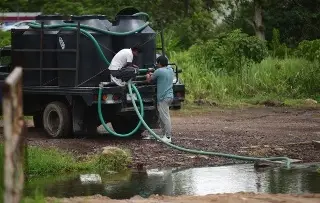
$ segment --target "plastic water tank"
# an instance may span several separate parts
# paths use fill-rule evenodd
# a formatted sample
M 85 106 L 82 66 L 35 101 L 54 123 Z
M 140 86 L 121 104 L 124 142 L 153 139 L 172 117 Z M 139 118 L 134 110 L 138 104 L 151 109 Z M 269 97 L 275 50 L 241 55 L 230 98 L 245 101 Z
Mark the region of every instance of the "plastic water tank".
M 102 74 L 96 77 L 95 76 L 104 69 L 108 68 L 108 66 L 101 58 L 94 44 L 90 39 L 85 36 L 81 34 L 80 36 L 79 53 L 78 76 L 78 84 L 83 82 L 93 77 L 94 78 L 82 85 L 85 86 L 98 86 L 99 82 L 103 81 L 107 81 L 108 77 L 108 71 L 106 71 Z M 110 35 L 103 34 L 92 30 L 87 30 L 96 40 L 99 44 L 104 54 L 109 61 L 111 61 L 113 55 L 111 43 L 111 39 Z M 100 20 L 101 16 L 91 15 L 86 15 L 82 16 L 72 16 L 71 19 L 76 25 L 79 21 L 81 25 L 86 25 L 88 26 L 105 30 L 107 29 L 104 21 Z M 77 49 L 77 36 L 76 32 L 64 31 L 60 31 L 58 34 L 59 41 L 59 45 L 58 45 L 60 49 Z M 76 53 L 66 52 L 60 52 L 58 59 L 58 68 L 76 68 Z M 63 71 L 59 71 L 59 86 L 74 86 L 76 77 L 75 72 L 61 70 Z
M 99 20 L 103 23 L 104 23 L 105 27 L 105 28 L 109 30 L 112 26 L 112 24 L 107 18 L 105 15 L 99 15 L 97 16 Z
M 142 48 L 142 52 L 138 57 L 133 60 L 139 67 L 143 67 L 146 64 L 155 64 L 156 48 L 156 33 L 149 25 L 142 30 L 136 33 L 124 36 L 114 36 L 112 41 L 113 45 L 113 51 L 117 52 L 124 48 L 130 48 L 137 45 Z M 143 16 L 133 16 L 134 13 L 130 13 L 130 11 L 136 12 L 137 10 L 130 10 L 126 12 L 123 11 L 119 12 L 115 19 L 113 25 L 110 30 L 116 32 L 126 32 L 134 30 L 142 26 L 147 22 Z
M 24 72 L 24 86 L 31 86 L 46 85 L 57 86 L 57 71 L 53 70 L 44 70 L 51 68 L 57 68 L 57 53 L 54 51 L 43 51 L 42 60 L 42 65 L 40 59 L 40 49 L 48 49 L 55 50 L 56 48 L 57 35 L 58 31 L 44 31 L 43 36 L 42 43 L 41 40 L 41 34 L 40 29 L 33 29 L 31 28 L 23 33 L 16 31 L 12 40 L 14 50 L 15 49 L 28 49 L 39 50 L 37 51 L 24 51 L 14 52 L 13 61 L 15 65 L 21 65 L 25 71 Z M 63 23 L 63 16 L 57 15 L 37 15 L 36 18 L 36 22 L 41 24 L 43 22 L 44 25 L 48 25 L 59 24 Z M 42 81 L 40 81 L 40 70 L 26 70 L 29 68 L 39 68 L 42 67 L 44 71 L 42 73 Z

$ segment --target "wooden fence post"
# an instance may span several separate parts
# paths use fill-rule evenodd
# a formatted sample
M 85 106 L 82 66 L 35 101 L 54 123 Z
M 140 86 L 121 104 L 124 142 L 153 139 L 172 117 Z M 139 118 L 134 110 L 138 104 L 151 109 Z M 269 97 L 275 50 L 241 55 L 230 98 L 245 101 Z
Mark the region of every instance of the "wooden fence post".
M 9 203 L 17 203 L 21 201 L 23 195 L 24 181 L 24 173 L 25 139 L 23 135 L 24 129 L 23 109 L 22 94 L 22 78 L 23 72 L 21 67 L 16 67 L 9 75 L 5 80 L 2 90 L 3 92 L 3 100 L 2 102 L 4 126 L 4 136 L 5 140 L 4 145 L 4 153 L 5 157 L 4 162 L 4 202 Z

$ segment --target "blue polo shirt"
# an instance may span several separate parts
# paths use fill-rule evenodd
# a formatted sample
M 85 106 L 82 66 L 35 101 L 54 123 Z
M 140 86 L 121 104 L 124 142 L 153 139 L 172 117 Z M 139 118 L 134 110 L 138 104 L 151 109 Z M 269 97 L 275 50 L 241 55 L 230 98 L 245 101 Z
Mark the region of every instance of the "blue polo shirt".
M 157 85 L 157 98 L 158 102 L 160 102 L 167 98 L 173 98 L 173 84 L 174 74 L 173 69 L 169 66 L 165 66 L 167 67 L 163 67 L 156 69 L 154 73 L 151 78 L 153 80 L 151 81 L 156 81 Z

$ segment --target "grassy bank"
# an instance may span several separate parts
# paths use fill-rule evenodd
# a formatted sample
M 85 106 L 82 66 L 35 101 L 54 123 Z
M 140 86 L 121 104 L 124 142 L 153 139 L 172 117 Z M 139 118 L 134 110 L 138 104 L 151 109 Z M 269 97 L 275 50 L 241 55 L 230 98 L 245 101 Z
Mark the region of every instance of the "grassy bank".
M 79 162 L 70 154 L 65 152 L 60 151 L 57 149 L 44 149 L 36 147 L 28 147 L 27 152 L 27 158 L 25 163 L 26 169 L 26 175 L 37 176 L 58 174 L 71 172 L 78 171 L 84 171 L 93 169 L 94 160 L 87 161 L 83 161 Z M 4 147 L 2 143 L 0 146 L 1 155 L 0 153 L 0 162 L 3 163 L 4 159 Z
M 131 158 L 127 151 L 117 148 L 109 148 L 102 153 L 90 156 L 85 159 L 79 160 L 71 154 L 54 148 L 47 149 L 36 147 L 28 147 L 26 155 L 27 158 L 25 164 L 25 175 L 28 176 L 28 184 L 31 184 L 38 179 L 42 177 L 47 177 L 69 175 L 71 176 L 80 172 L 94 173 L 105 174 L 111 171 L 121 172 L 122 171 L 127 170 L 127 166 L 131 163 Z M 3 196 L 2 191 L 4 191 L 3 181 L 4 153 L 4 145 L 0 143 L 0 182 L 0 192 L 1 199 Z M 23 202 L 45 202 L 41 192 L 41 188 L 39 188 L 39 192 L 34 194 L 34 196 L 24 198 Z
M 90 156 L 83 160 L 77 160 L 71 153 L 65 152 L 55 148 L 45 149 L 37 147 L 27 147 L 26 157 L 27 157 L 25 164 L 26 164 L 26 174 L 32 176 L 36 176 L 51 175 L 67 173 L 75 172 L 88 171 L 97 171 L 101 172 L 112 171 L 120 171 L 125 170 L 127 166 L 131 162 L 131 158 L 126 151 L 126 155 L 123 150 L 119 149 L 111 151 L 106 156 L 103 154 L 98 154 Z M 2 143 L 0 146 L 0 163 L 3 163 L 4 159 L 4 147 Z M 1 164 L 1 172 L 3 169 L 3 164 Z

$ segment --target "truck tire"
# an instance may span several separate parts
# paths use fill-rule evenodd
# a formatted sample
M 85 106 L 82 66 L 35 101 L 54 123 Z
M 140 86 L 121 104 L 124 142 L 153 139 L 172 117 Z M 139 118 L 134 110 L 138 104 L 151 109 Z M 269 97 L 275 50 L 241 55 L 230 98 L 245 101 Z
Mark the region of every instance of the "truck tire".
M 34 116 L 33 114 L 33 119 L 34 127 L 38 129 L 42 129 L 43 127 L 43 116 L 42 112 L 40 112 L 36 113 Z
M 133 119 L 125 117 L 121 117 L 112 121 L 111 122 L 112 126 L 114 131 L 120 134 L 126 134 L 130 132 L 134 129 L 135 129 L 138 123 L 138 121 L 137 119 Z M 138 129 L 134 134 L 126 138 L 130 138 L 137 139 L 141 138 L 141 134 L 145 131 L 142 129 Z M 143 126 L 142 124 L 141 127 Z
M 67 107 L 64 103 L 55 101 L 48 104 L 45 109 L 43 115 L 43 122 L 44 128 L 48 135 L 52 137 L 53 138 L 60 138 L 67 137 L 71 132 L 71 119 L 69 111 Z

